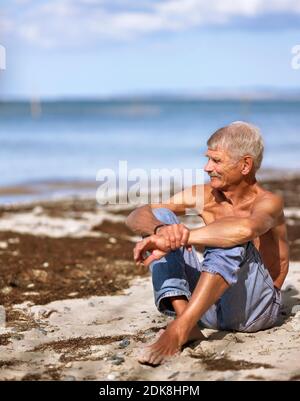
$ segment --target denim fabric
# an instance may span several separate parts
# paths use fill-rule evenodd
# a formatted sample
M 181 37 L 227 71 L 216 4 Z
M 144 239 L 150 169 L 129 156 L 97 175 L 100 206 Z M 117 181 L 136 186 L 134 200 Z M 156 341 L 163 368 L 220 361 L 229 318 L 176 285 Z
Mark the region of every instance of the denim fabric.
M 171 252 L 163 258 L 153 262 L 150 266 L 154 291 L 155 304 L 160 312 L 169 316 L 177 316 L 168 298 L 174 296 L 184 296 L 189 300 L 196 286 L 202 271 L 221 275 L 230 286 L 216 303 L 200 318 L 198 325 L 215 329 L 230 330 L 249 332 L 253 332 L 271 327 L 275 324 L 278 316 L 281 299 L 281 292 L 274 288 L 272 280 L 260 257 L 259 253 L 252 242 L 228 248 L 206 247 L 201 264 L 195 250 L 189 251 L 183 247 Z M 179 220 L 173 212 L 165 208 L 158 208 L 151 210 L 157 219 L 166 224 L 178 224 Z

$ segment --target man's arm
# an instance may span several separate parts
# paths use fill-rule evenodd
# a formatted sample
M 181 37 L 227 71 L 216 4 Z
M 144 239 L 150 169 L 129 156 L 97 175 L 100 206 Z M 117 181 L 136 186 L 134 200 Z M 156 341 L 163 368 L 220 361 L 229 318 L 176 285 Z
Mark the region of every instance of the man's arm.
M 165 203 L 147 205 L 140 207 L 136 209 L 128 216 L 126 220 L 126 224 L 131 230 L 137 234 L 142 235 L 153 235 L 155 227 L 163 223 L 157 219 L 156 219 L 152 212 L 152 209 L 157 208 L 167 208 L 174 212 L 176 215 L 180 215 L 184 214 L 186 209 L 195 207 L 196 203 L 197 186 L 193 186 L 182 191 L 176 194 L 172 197 Z
M 155 227 L 156 227 L 162 223 L 153 215 L 151 205 L 146 205 L 136 209 L 127 217 L 126 221 L 126 225 L 135 233 L 139 235 L 152 235 L 154 232 Z
M 250 241 L 264 234 L 276 225 L 279 217 L 282 215 L 283 209 L 283 201 L 280 196 L 272 194 L 273 195 L 267 195 L 260 200 L 255 202 L 251 215 L 248 217 L 225 217 L 199 229 L 191 230 L 188 242 L 191 245 L 195 244 L 209 246 L 222 247 L 224 248 L 233 246 Z

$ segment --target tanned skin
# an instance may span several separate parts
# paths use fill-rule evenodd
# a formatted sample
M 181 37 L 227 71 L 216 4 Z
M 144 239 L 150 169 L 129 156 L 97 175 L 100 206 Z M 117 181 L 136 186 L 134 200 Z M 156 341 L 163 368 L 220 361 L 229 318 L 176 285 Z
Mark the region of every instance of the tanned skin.
M 253 157 L 246 155 L 238 161 L 233 161 L 228 152 L 220 147 L 214 150 L 208 149 L 206 155 L 209 158 L 204 170 L 210 175 L 210 183 L 204 185 L 204 200 L 201 209 L 195 199 L 196 188 L 192 187 L 176 195 L 165 204 L 143 206 L 132 212 L 127 219 L 127 224 L 135 233 L 150 236 L 137 243 L 134 252 L 134 260 L 147 266 L 154 260 L 158 260 L 172 250 L 184 246 L 198 245 L 202 246 L 229 247 L 252 241 L 258 250 L 273 280 L 274 286 L 280 289 L 288 272 L 289 262 L 289 251 L 286 227 L 283 210 L 283 201 L 281 197 L 264 189 L 256 180 L 254 168 Z M 229 286 L 221 276 L 203 272 L 189 301 L 184 297 L 174 297 L 169 299 L 177 315 L 176 319 L 170 324 L 155 343 L 147 347 L 139 359 L 140 362 L 155 365 L 162 363 L 164 359 L 177 353 L 187 341 L 204 338 L 197 326 L 197 322 L 206 311 L 219 299 Z M 203 220 L 206 226 L 196 229 L 190 230 L 182 224 L 176 224 L 163 227 L 157 231 L 157 235 L 153 234 L 155 227 L 162 223 L 152 214 L 152 208 L 163 207 L 168 208 L 178 215 L 184 214 L 186 208 L 198 208 L 198 214 Z M 151 251 L 151 256 L 144 257 L 146 251 Z

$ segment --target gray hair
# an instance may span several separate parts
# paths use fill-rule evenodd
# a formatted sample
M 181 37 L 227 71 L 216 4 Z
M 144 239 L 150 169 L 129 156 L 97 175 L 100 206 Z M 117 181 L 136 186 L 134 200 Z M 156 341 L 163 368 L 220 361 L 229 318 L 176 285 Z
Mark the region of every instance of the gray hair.
M 210 149 L 215 150 L 219 147 L 229 152 L 232 157 L 239 159 L 246 155 L 252 156 L 255 170 L 256 171 L 260 168 L 263 157 L 264 145 L 262 137 L 259 128 L 251 124 L 241 121 L 237 121 L 219 129 L 208 139 L 207 144 Z

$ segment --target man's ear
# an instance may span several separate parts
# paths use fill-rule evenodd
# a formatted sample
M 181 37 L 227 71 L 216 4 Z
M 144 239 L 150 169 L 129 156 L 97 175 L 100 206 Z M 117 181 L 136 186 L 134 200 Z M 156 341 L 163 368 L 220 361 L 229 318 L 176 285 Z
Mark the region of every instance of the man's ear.
M 250 173 L 252 169 L 254 164 L 253 159 L 251 156 L 244 156 L 242 160 L 242 166 L 241 173 L 244 175 L 246 175 Z

